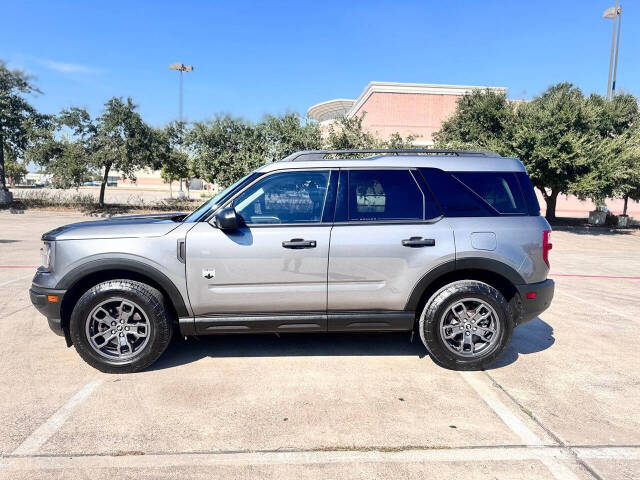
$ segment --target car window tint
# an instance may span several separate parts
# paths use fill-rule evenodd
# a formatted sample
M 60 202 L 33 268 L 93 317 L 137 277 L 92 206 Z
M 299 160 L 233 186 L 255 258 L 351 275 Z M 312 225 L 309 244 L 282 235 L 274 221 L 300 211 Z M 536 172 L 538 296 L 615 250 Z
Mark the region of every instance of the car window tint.
M 421 168 L 420 171 L 440 205 L 445 216 L 452 217 L 471 217 L 494 216 L 498 213 L 493 209 L 467 187 L 447 172 L 434 168 Z
M 519 184 L 513 172 L 453 172 L 453 175 L 481 197 L 491 206 L 499 212 L 503 214 L 527 214 L 527 208 Z
M 351 170 L 349 174 L 349 221 L 356 221 L 399 220 L 412 219 L 420 220 L 424 219 L 425 198 L 412 176 L 408 170 Z
M 271 175 L 257 182 L 243 192 L 234 200 L 233 205 L 246 224 L 272 224 L 321 222 L 329 178 L 329 171 L 304 171 L 302 172 L 284 172 Z

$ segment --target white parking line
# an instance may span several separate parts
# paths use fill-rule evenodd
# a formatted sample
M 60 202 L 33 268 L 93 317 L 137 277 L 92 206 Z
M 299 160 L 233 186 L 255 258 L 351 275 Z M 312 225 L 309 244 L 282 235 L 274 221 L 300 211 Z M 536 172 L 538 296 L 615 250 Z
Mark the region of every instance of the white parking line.
M 551 465 L 550 469 L 554 475 L 563 480 L 576 478 L 572 471 L 559 462 L 573 462 L 573 457 L 566 449 L 559 447 L 512 447 L 476 447 L 441 449 L 423 449 L 392 451 L 352 451 L 336 450 L 324 451 L 254 452 L 162 453 L 155 453 L 140 455 L 80 455 L 4 457 L 4 465 L 0 466 L 1 471 L 29 471 L 39 470 L 84 468 L 135 468 L 142 469 L 151 468 L 221 466 L 297 465 L 320 464 L 377 463 L 463 462 L 478 462 L 539 461 L 546 465 Z M 577 449 L 583 458 L 634 459 L 640 458 L 640 447 L 586 447 Z
M 488 378 L 480 372 L 458 372 L 465 380 L 492 409 L 502 420 L 523 442 L 526 446 L 538 446 L 545 445 L 543 441 L 500 400 L 496 392 L 488 382 Z M 577 478 L 570 469 L 556 458 L 545 456 L 536 457 L 543 463 L 554 477 L 559 480 L 577 480 Z
M 532 446 L 540 446 L 545 443 L 530 429 L 499 399 L 497 394 L 487 382 L 486 376 L 479 372 L 460 372 L 463 378 L 494 411 L 502 420 L 522 441 L 525 445 Z
M 28 455 L 36 453 L 47 440 L 60 429 L 75 409 L 87 399 L 99 385 L 103 382 L 103 378 L 99 378 L 90 382 L 80 390 L 49 418 L 46 422 L 41 425 L 14 450 L 11 454 L 18 455 Z
M 3 287 L 19 281 L 22 280 L 29 278 L 31 278 L 34 276 L 32 274 L 25 276 L 21 277 L 8 281 L 1 283 L 0 282 L 0 287 Z

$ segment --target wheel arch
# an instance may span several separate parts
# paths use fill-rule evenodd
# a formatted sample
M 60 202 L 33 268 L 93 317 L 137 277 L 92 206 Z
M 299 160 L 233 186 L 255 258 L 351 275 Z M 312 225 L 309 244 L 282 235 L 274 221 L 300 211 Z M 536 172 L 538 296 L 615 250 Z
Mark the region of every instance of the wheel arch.
M 66 274 L 58 283 L 57 288 L 66 290 L 61 306 L 61 320 L 67 341 L 70 345 L 69 326 L 69 321 L 74 307 L 78 299 L 87 291 L 94 286 L 105 281 L 117 279 L 124 279 L 137 281 L 145 283 L 161 292 L 165 298 L 168 306 L 176 318 L 190 315 L 182 295 L 172 281 L 164 274 L 158 270 L 144 263 L 133 260 L 125 260 L 103 259 L 92 261 L 77 267 Z
M 453 260 L 437 266 L 425 274 L 414 287 L 405 307 L 405 311 L 415 311 L 418 318 L 421 311 L 428 300 L 434 293 L 446 284 L 459 280 L 476 280 L 489 284 L 501 292 L 505 298 L 515 309 L 519 310 L 520 299 L 516 285 L 527 283 L 518 272 L 510 266 L 495 260 L 484 258 L 470 258 Z

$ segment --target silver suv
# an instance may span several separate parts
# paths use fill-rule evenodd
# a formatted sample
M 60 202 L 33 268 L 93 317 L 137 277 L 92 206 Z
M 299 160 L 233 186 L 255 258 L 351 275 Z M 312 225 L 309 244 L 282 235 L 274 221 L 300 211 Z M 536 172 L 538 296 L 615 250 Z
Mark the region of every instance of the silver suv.
M 457 370 L 482 369 L 494 363 L 508 345 L 515 327 L 537 316 L 549 306 L 555 285 L 547 276 L 549 270 L 550 226 L 541 215 L 533 187 L 520 160 L 486 152 L 439 150 L 300 151 L 280 161 L 264 165 L 221 192 L 190 214 L 125 216 L 64 226 L 43 234 L 43 265 L 37 270 L 30 292 L 32 302 L 48 319 L 49 325 L 91 365 L 105 372 L 135 372 L 149 366 L 163 354 L 173 334 L 190 335 L 301 332 L 354 332 L 417 331 L 432 358 L 440 365 Z

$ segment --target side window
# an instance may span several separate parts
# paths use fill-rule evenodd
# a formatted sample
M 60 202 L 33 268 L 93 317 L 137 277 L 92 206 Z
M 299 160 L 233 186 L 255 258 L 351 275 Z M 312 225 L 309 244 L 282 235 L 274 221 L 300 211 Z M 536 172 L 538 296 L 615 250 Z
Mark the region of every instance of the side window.
M 527 214 L 527 207 L 524 201 L 520 187 L 516 178 L 513 172 L 451 172 L 454 176 L 472 190 L 478 195 L 483 198 L 485 202 L 502 214 Z
M 494 216 L 498 214 L 496 210 L 492 208 L 478 196 L 458 180 L 448 173 L 436 168 L 421 168 L 420 170 L 442 209 L 445 216 L 452 217 L 471 217 Z
M 301 171 L 299 172 L 284 172 L 271 175 L 257 182 L 243 192 L 234 200 L 233 205 L 246 224 L 272 224 L 320 222 L 322 218 L 329 179 L 329 171 Z
M 350 170 L 349 174 L 348 191 L 348 220 L 353 221 L 403 220 L 424 220 L 425 202 L 425 197 L 408 170 Z

